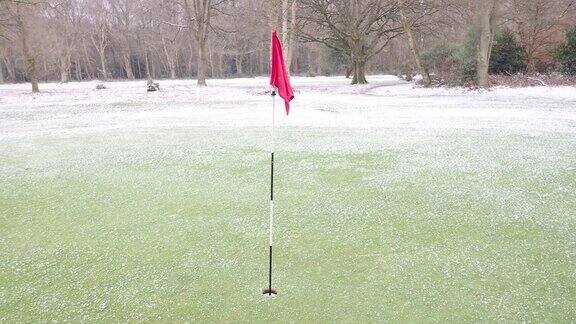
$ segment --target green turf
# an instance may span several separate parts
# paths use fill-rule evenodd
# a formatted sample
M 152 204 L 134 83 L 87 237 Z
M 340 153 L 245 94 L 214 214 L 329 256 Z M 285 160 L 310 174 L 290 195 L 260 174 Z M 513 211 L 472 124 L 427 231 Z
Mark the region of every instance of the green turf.
M 265 129 L 212 130 L 204 127 L 174 130 L 155 129 L 3 140 L 0 155 L 0 322 L 53 321 L 297 321 L 312 322 L 419 321 L 428 322 L 521 321 L 575 322 L 576 318 L 576 139 L 565 134 L 522 135 L 496 132 L 392 130 L 368 131 L 284 128 L 279 130 L 276 160 L 276 206 L 277 214 L 275 284 L 280 296 L 271 302 L 260 297 L 267 278 L 268 159 Z

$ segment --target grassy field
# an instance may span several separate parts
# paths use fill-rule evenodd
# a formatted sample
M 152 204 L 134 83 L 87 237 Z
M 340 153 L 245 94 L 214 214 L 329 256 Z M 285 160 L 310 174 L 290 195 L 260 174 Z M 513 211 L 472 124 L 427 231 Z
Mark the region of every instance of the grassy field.
M 290 149 L 277 152 L 277 240 L 276 283 L 281 296 L 272 302 L 263 300 L 258 291 L 265 286 L 266 270 L 267 154 L 249 138 L 265 138 L 265 131 L 230 131 L 217 133 L 197 130 L 157 138 L 153 132 L 139 134 L 138 143 L 123 141 L 123 134 L 93 138 L 60 138 L 5 146 L 11 157 L 2 156 L 1 163 L 12 167 L 1 188 L 2 290 L 1 317 L 8 321 L 23 321 L 41 318 L 52 320 L 249 320 L 457 320 L 498 319 L 570 321 L 574 316 L 576 281 L 574 275 L 576 189 L 575 156 L 559 165 L 552 156 L 571 153 L 573 140 L 451 134 L 460 140 L 438 137 L 425 149 L 369 149 L 354 153 Z M 289 131 L 280 138 L 281 143 L 331 138 L 336 141 L 364 138 L 369 134 Z M 475 146 L 477 142 L 491 142 L 490 149 Z M 85 147 L 77 148 L 79 139 Z
M 0 322 L 51 321 L 215 321 L 394 322 L 403 321 L 436 322 L 508 321 L 569 322 L 576 321 L 576 138 L 573 134 L 552 132 L 536 134 L 492 129 L 348 128 L 304 127 L 290 126 L 277 129 L 275 284 L 280 296 L 270 301 L 260 296 L 267 279 L 268 174 L 267 127 L 216 127 L 136 128 L 4 138 L 0 155 Z

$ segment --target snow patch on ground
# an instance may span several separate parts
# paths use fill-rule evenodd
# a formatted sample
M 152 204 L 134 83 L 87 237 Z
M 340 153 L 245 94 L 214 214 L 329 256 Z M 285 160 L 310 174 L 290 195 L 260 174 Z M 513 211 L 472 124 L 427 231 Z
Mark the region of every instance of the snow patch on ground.
M 281 127 L 301 127 L 370 129 L 399 128 L 442 129 L 490 129 L 534 133 L 551 132 L 576 133 L 576 87 L 495 88 L 490 90 L 470 90 L 462 88 L 423 88 L 391 76 L 370 76 L 368 85 L 350 85 L 349 80 L 342 77 L 292 77 L 296 95 L 289 118 L 284 114 L 282 102 L 277 98 L 276 126 Z M 95 90 L 99 81 L 40 84 L 41 94 L 31 95 L 28 84 L 0 85 L 0 139 L 26 136 L 94 132 L 118 129 L 142 128 L 207 127 L 221 128 L 268 127 L 271 119 L 268 79 L 264 77 L 253 78 L 208 80 L 209 87 L 198 88 L 193 80 L 160 80 L 161 92 L 146 92 L 145 81 L 120 81 L 106 82 L 107 89 Z

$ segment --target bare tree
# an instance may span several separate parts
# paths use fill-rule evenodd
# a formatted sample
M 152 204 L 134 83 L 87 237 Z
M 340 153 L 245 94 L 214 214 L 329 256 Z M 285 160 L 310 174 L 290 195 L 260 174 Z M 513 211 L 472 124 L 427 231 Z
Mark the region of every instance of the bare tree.
M 1 0 L 0 1 L 0 83 L 4 83 L 5 81 L 4 73 L 2 65 L 2 59 L 6 57 L 3 50 L 3 42 L 8 39 L 7 35 L 6 35 L 10 20 L 8 12 Z
M 308 41 L 319 42 L 337 51 L 345 53 L 349 58 L 352 65 L 353 77 L 352 84 L 361 84 L 368 83 L 365 76 L 366 65 L 372 57 L 379 53 L 388 45 L 390 41 L 403 33 L 402 27 L 397 20 L 397 1 L 371 0 L 362 1 L 358 0 L 301 0 L 303 7 L 302 19 L 309 27 L 302 30 L 301 36 L 303 40 Z
M 4 40 L 8 39 L 8 35 L 9 31 L 13 24 L 13 21 L 9 6 L 8 7 L 9 2 L 6 0 L 0 0 L 0 40 Z
M 261 19 L 257 12 L 261 4 L 259 1 L 251 0 L 244 0 L 246 1 L 229 2 L 219 8 L 223 14 L 217 17 L 214 36 L 211 42 L 211 47 L 210 54 L 215 57 L 211 60 L 211 69 L 220 72 L 223 57 L 234 61 L 235 75 L 240 76 L 259 74 L 263 72 L 262 61 L 268 62 L 268 52 L 270 37 L 268 24 L 269 22 Z M 241 19 L 235 19 L 232 17 L 241 17 Z
M 197 52 L 197 86 L 206 86 L 206 65 L 207 53 L 206 48 L 208 39 L 210 23 L 213 8 L 224 1 L 220 1 L 214 4 L 212 0 L 185 0 L 185 4 L 186 10 L 192 31 L 198 47 Z
M 159 45 L 163 58 L 166 63 L 166 68 L 169 72 L 169 76 L 173 79 L 177 77 L 178 62 L 181 51 L 183 50 L 180 45 L 183 41 L 184 30 L 188 27 L 184 26 L 186 19 L 186 14 L 183 13 L 163 2 L 162 4 L 156 5 L 153 17 L 151 17 L 157 37 L 160 40 Z M 169 21 L 175 19 L 176 23 L 168 23 Z
M 16 8 L 16 19 L 22 47 L 22 51 L 28 70 L 28 78 L 31 83 L 32 87 L 32 92 L 35 93 L 39 92 L 37 72 L 36 69 L 36 60 L 34 56 L 30 51 L 29 46 L 29 16 L 31 13 L 31 8 L 29 8 L 30 4 L 25 4 L 18 2 L 15 4 Z
M 494 36 L 497 24 L 497 8 L 498 0 L 483 0 L 479 6 L 477 22 L 478 37 L 476 58 L 477 66 L 477 82 L 479 87 L 489 87 L 489 76 L 488 71 Z
M 292 61 L 294 43 L 296 39 L 295 35 L 297 31 L 296 27 L 297 23 L 297 0 L 282 0 L 282 39 L 283 49 L 285 53 L 286 69 L 289 74 Z
M 54 22 L 51 26 L 56 34 L 57 52 L 59 58 L 60 80 L 63 83 L 68 82 L 70 73 L 72 55 L 73 50 L 76 48 L 76 44 L 80 31 L 79 27 L 80 13 L 79 7 L 82 3 L 72 0 L 55 0 L 48 2 L 50 8 L 47 12 L 50 16 L 50 20 Z M 76 71 L 78 71 L 78 67 L 76 67 Z
M 118 32 L 114 33 L 115 46 L 118 51 L 125 74 L 126 78 L 130 79 L 134 79 L 134 75 L 132 67 L 132 61 L 131 57 L 132 53 L 132 46 L 130 41 L 132 32 L 132 21 L 134 17 L 135 11 L 139 3 L 133 0 L 108 0 L 109 4 L 110 4 L 112 16 L 114 20 L 115 26 Z
M 100 63 L 100 76 L 102 80 L 107 80 L 108 76 L 106 51 L 110 44 L 109 35 L 109 24 L 107 16 L 107 11 L 103 3 L 98 1 L 93 2 L 94 5 L 93 31 L 90 36 L 91 41 L 97 52 Z
M 509 20 L 512 24 L 512 28 L 517 31 L 518 37 L 525 51 L 527 70 L 533 73 L 536 69 L 536 62 L 540 56 L 544 56 L 558 44 L 555 35 L 559 35 L 558 31 L 569 28 L 573 22 L 571 18 L 576 8 L 576 0 L 512 0 L 505 3 L 508 14 Z
M 14 57 L 15 52 L 12 48 L 8 48 L 2 45 L 3 49 L 1 56 L 2 54 L 0 66 L 2 62 L 6 68 L 6 72 L 7 74 L 5 77 L 5 81 L 17 82 L 16 81 L 16 73 L 14 65 L 12 60 Z
M 462 43 L 470 26 L 477 27 L 478 56 L 474 57 L 483 72 L 488 61 L 493 33 L 496 14 L 481 15 L 483 6 L 493 1 L 464 0 L 147 0 L 0 0 L 0 77 L 6 82 L 30 81 L 32 63 L 36 80 L 58 80 L 102 78 L 169 78 L 198 75 L 198 85 L 205 85 L 207 77 L 253 76 L 267 74 L 269 63 L 270 29 L 277 29 L 282 40 L 286 61 L 291 74 L 329 75 L 349 72 L 353 83 L 366 83 L 366 73 L 398 73 L 408 62 L 419 69 L 427 83 L 424 60 L 418 61 L 421 55 L 435 46 Z M 526 61 L 531 69 L 550 66 L 553 62 L 552 52 L 563 39 L 564 33 L 576 19 L 574 0 L 499 0 L 498 22 L 514 31 L 526 51 Z M 16 3 L 21 5 L 21 20 L 17 19 Z M 456 68 L 444 66 L 442 73 L 446 75 Z M 480 17 L 488 17 L 489 29 L 481 29 L 487 22 Z M 480 41 L 481 30 L 489 31 L 484 36 Z M 28 57 L 24 56 L 23 39 Z
M 411 24 L 409 21 L 405 12 L 405 0 L 398 0 L 399 13 L 402 23 L 408 42 L 413 57 L 416 65 L 422 76 L 424 85 L 429 87 L 431 84 L 431 80 L 428 69 L 422 62 L 420 55 L 420 51 L 412 30 Z

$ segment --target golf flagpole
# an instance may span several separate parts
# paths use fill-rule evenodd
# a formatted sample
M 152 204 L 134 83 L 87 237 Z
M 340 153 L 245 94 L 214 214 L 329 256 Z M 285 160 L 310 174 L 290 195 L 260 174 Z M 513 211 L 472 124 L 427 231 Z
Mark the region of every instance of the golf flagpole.
M 268 297 L 273 297 L 278 293 L 272 287 L 272 272 L 273 250 L 274 200 L 273 202 L 274 190 L 274 144 L 275 110 L 275 97 L 277 93 L 283 99 L 286 112 L 288 115 L 290 106 L 289 103 L 294 97 L 286 69 L 281 46 L 277 33 L 274 29 L 272 33 L 270 72 L 270 85 L 273 87 L 271 92 L 272 100 L 272 114 L 271 137 L 270 149 L 271 153 L 270 178 L 270 203 L 269 226 L 269 267 L 268 288 L 264 289 L 263 294 Z
M 274 194 L 274 153 L 275 147 L 274 143 L 275 123 L 275 103 L 276 89 L 273 88 L 271 93 L 272 99 L 272 114 L 271 135 L 270 150 L 271 154 L 270 165 L 270 190 L 269 213 L 269 277 L 268 275 L 269 283 L 267 292 L 269 296 L 276 293 L 272 288 L 272 274 L 273 252 L 273 238 L 274 206 L 274 202 L 273 198 Z

